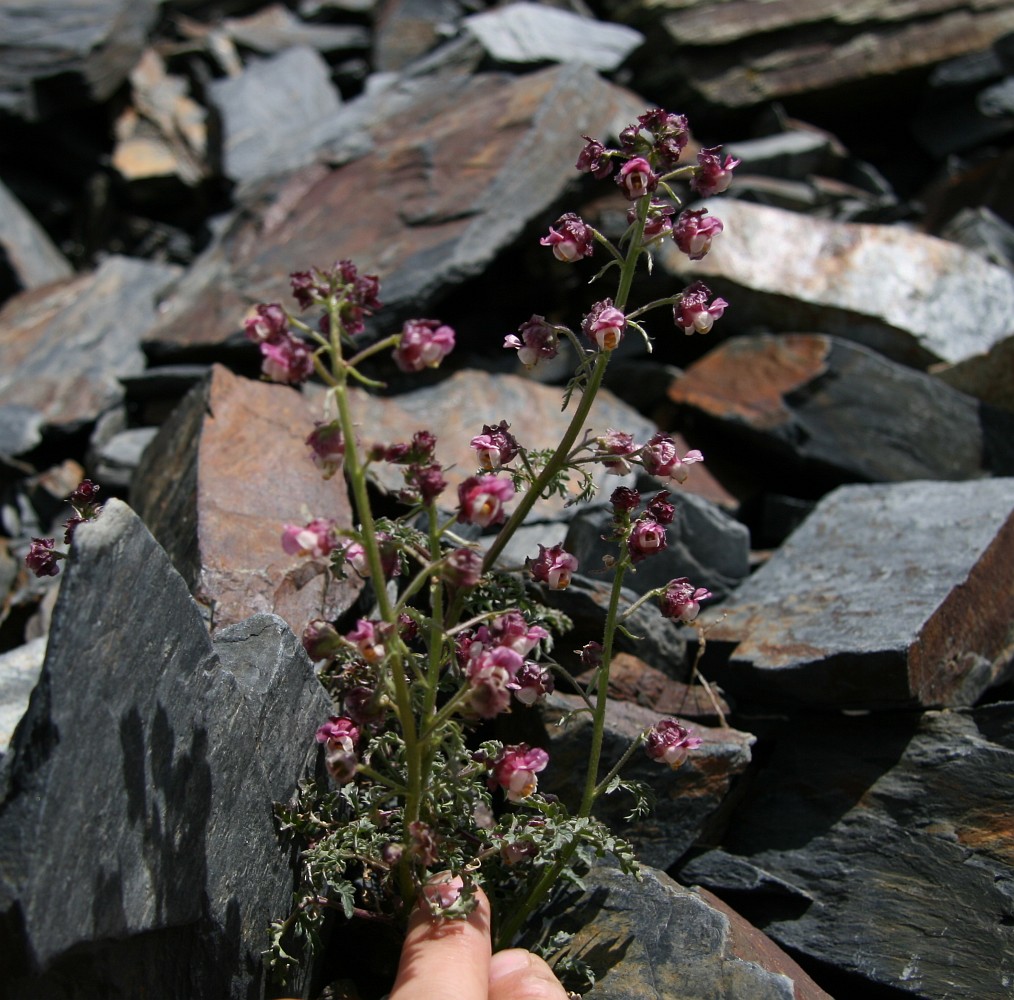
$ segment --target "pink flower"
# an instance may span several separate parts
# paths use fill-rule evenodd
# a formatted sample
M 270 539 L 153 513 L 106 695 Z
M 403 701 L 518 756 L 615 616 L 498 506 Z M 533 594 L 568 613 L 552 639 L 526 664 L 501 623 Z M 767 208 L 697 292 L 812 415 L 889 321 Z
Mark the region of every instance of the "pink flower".
M 346 561 L 356 572 L 361 577 L 365 579 L 370 576 L 369 562 L 367 558 L 365 548 L 361 543 L 352 540 L 342 543 L 342 553 Z
M 514 459 L 519 451 L 518 442 L 509 431 L 509 424 L 503 419 L 499 425 L 483 425 L 482 434 L 473 437 L 469 445 L 476 450 L 480 466 L 486 471 L 493 472 Z
M 595 440 L 598 450 L 597 457 L 601 460 L 604 468 L 611 474 L 624 476 L 631 472 L 631 465 L 623 456 L 631 454 L 635 449 L 633 438 L 630 434 L 610 429 L 605 434 Z
M 703 197 L 708 197 L 725 191 L 731 184 L 733 171 L 742 161 L 727 155 L 724 166 L 720 162 L 721 146 L 702 149 L 698 154 L 698 167 L 690 182 L 691 189 Z
M 336 522 L 330 519 L 316 518 L 303 527 L 290 524 L 285 525 L 282 536 L 282 548 L 287 554 L 320 558 L 328 555 L 339 543 Z
M 681 766 L 690 750 L 696 749 L 702 745 L 702 740 L 698 737 L 691 736 L 689 730 L 672 718 L 661 719 L 647 731 L 645 741 L 645 750 L 650 759 L 667 765 L 674 770 Z
M 494 644 L 510 648 L 522 656 L 525 656 L 534 649 L 539 642 L 549 637 L 549 632 L 540 626 L 530 624 L 519 611 L 511 610 L 492 620 L 488 626 L 482 627 L 476 633 Z
M 688 209 L 681 213 L 673 227 L 673 238 L 678 248 L 692 260 L 702 259 L 710 250 L 713 238 L 724 230 L 723 224 L 718 218 L 712 217 L 705 218 L 708 209 Z
M 703 461 L 703 455 L 696 449 L 688 451 L 683 458 L 679 457 L 674 439 L 666 434 L 659 432 L 654 435 L 641 450 L 641 464 L 647 473 L 662 478 L 669 478 L 679 483 L 685 482 L 688 475 L 688 466 Z
M 590 227 L 574 213 L 567 213 L 559 218 L 554 227 L 550 227 L 549 234 L 540 240 L 541 245 L 551 247 L 556 258 L 564 262 L 573 262 L 583 257 L 591 257 L 594 251 L 594 236 Z
M 480 553 L 473 549 L 467 548 L 459 548 L 450 553 L 445 559 L 443 576 L 446 581 L 453 586 L 462 587 L 473 587 L 480 581 L 483 558 Z
M 684 623 L 689 623 L 696 619 L 700 610 L 700 602 L 713 596 L 711 592 L 705 588 L 694 588 L 687 577 L 671 580 L 660 599 L 660 607 L 663 617 L 677 620 Z
M 256 343 L 277 343 L 289 333 L 287 315 L 280 304 L 261 304 L 256 307 L 254 314 L 244 320 L 244 327 L 247 338 Z
M 525 706 L 531 706 L 555 690 L 555 684 L 551 671 L 545 667 L 531 660 L 526 660 L 512 681 L 507 684 L 508 689 L 514 692 L 514 697 Z
M 617 183 L 623 190 L 628 199 L 635 200 L 646 195 L 655 190 L 659 181 L 647 160 L 641 157 L 634 157 L 626 162 L 620 170 L 617 176 Z
M 58 575 L 59 571 L 58 560 L 63 557 L 62 553 L 54 552 L 55 538 L 33 538 L 28 552 L 25 558 L 25 562 L 29 569 L 39 578 Z
M 310 447 L 312 461 L 322 470 L 325 479 L 330 479 L 341 466 L 345 452 L 345 443 L 339 421 L 335 420 L 326 424 L 319 422 L 315 423 L 315 428 L 306 439 L 306 444 Z
M 270 381 L 286 384 L 300 384 L 306 381 L 314 371 L 313 354 L 305 344 L 287 332 L 275 341 L 260 343 L 260 349 L 262 356 L 262 374 Z
M 649 516 L 642 516 L 634 524 L 628 539 L 628 550 L 632 563 L 637 563 L 648 557 L 664 550 L 668 543 L 666 527 Z
M 509 801 L 517 803 L 532 795 L 536 791 L 538 783 L 537 773 L 545 769 L 549 761 L 549 757 L 546 751 L 540 748 L 529 748 L 527 744 L 505 746 L 503 751 L 492 766 L 490 785 L 494 788 L 498 785 L 503 788 Z
M 707 300 L 711 294 L 710 288 L 701 281 L 696 281 L 684 290 L 680 299 L 673 307 L 675 325 L 683 329 L 685 334 L 690 335 L 696 332 L 704 334 L 710 331 L 715 320 L 721 318 L 728 304 L 723 298 L 715 298 L 709 305 Z
M 534 580 L 546 583 L 550 590 L 563 590 L 569 585 L 573 572 L 578 568 L 578 560 L 571 554 L 565 551 L 560 543 L 548 549 L 539 543 L 539 554 L 536 559 L 526 558 L 526 565 Z
M 470 657 L 467 668 L 467 675 L 470 688 L 466 704 L 468 713 L 485 719 L 491 719 L 508 710 L 510 703 L 510 686 L 523 663 L 522 656 L 505 646 L 483 649 L 474 657 Z
M 390 579 L 400 574 L 401 562 L 397 547 L 393 539 L 386 532 L 377 532 L 375 536 L 380 554 L 381 566 L 385 579 Z M 371 571 L 368 558 L 364 546 L 356 541 L 347 540 L 341 543 L 342 554 L 345 560 L 355 571 L 363 579 L 370 577 Z
M 449 326 L 441 325 L 438 320 L 422 319 L 407 320 L 403 328 L 402 334 L 393 356 L 398 368 L 405 372 L 418 372 L 428 367 L 437 367 L 455 346 L 455 333 Z
M 515 492 L 512 482 L 508 479 L 490 475 L 470 477 L 460 484 L 458 491 L 460 508 L 457 517 L 459 521 L 485 527 L 503 522 L 506 515 L 504 504 L 513 498 Z
M 622 310 L 614 307 L 611 299 L 606 299 L 593 305 L 591 310 L 583 319 L 582 328 L 587 337 L 602 350 L 609 351 L 614 350 L 623 338 L 627 320 Z
M 373 664 L 382 659 L 385 653 L 382 632 L 382 623 L 364 619 L 359 619 L 355 628 L 346 635 L 346 639 L 356 647 L 363 658 L 368 664 Z
M 506 336 L 503 347 L 517 349 L 519 361 L 527 368 L 532 368 L 541 360 L 550 360 L 558 355 L 558 336 L 556 328 L 539 315 L 534 315 L 519 327 L 520 339 L 513 334 Z
M 337 784 L 344 784 L 353 780 L 358 762 L 355 753 L 355 747 L 360 735 L 358 727 L 349 718 L 333 716 L 318 729 L 316 735 L 317 742 L 324 744 L 325 764 L 330 775 Z

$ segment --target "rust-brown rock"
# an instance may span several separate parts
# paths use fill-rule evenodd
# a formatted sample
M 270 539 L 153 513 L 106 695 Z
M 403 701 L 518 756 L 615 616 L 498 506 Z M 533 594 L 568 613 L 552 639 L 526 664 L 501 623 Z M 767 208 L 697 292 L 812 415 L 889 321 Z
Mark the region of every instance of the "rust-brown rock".
M 353 579 L 325 584 L 326 562 L 286 555 L 279 544 L 284 523 L 304 523 L 313 517 L 331 517 L 347 526 L 352 516 L 343 478 L 339 475 L 326 482 L 309 457 L 304 440 L 318 414 L 306 397 L 289 387 L 245 380 L 216 365 L 208 381 L 191 392 L 149 446 L 140 466 L 131 503 L 166 550 L 216 628 L 235 623 L 259 611 L 279 614 L 298 636 L 309 619 L 321 616 L 334 618 L 352 604 L 361 585 Z
M 646 77 L 651 83 L 681 86 L 696 98 L 724 108 L 747 107 L 766 101 L 845 90 L 848 86 L 882 84 L 957 56 L 980 52 L 1014 29 L 1014 9 L 1007 3 L 968 3 L 961 0 L 919 0 L 901 5 L 891 0 L 865 0 L 845 5 L 832 0 L 791 0 L 763 3 L 740 0 L 632 0 L 615 4 L 630 23 L 643 28 L 655 44 L 647 57 Z
M 223 246 L 211 252 L 201 266 L 220 273 L 201 290 L 182 292 L 167 304 L 165 321 L 150 339 L 183 347 L 219 343 L 240 326 L 241 309 L 224 318 L 216 303 L 223 293 L 247 302 L 288 300 L 287 274 L 313 265 L 327 266 L 340 257 L 354 260 L 360 270 L 380 276 L 385 310 L 379 320 L 388 323 L 425 312 L 450 284 L 482 272 L 499 251 L 511 243 L 534 216 L 552 206 L 575 176 L 574 164 L 582 132 L 608 135 L 643 112 L 643 100 L 601 79 L 591 68 L 574 64 L 517 77 L 497 73 L 455 78 L 420 88 L 420 94 L 395 113 L 356 124 L 371 133 L 376 148 L 368 155 L 330 172 L 314 166 L 293 176 L 259 218 L 237 225 Z

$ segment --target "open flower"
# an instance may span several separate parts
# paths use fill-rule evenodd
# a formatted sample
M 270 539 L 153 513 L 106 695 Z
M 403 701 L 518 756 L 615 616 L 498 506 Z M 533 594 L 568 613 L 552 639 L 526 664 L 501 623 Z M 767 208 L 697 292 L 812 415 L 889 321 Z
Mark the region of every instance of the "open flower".
M 549 360 L 557 356 L 559 338 L 556 328 L 539 315 L 534 315 L 519 327 L 520 338 L 512 334 L 505 337 L 503 347 L 517 349 L 519 361 L 527 368 L 532 368 L 541 360 Z
M 541 245 L 551 247 L 555 257 L 562 262 L 573 262 L 582 258 L 592 256 L 594 249 L 594 237 L 592 229 L 575 213 L 566 213 L 557 220 L 554 227 L 550 227 L 548 235 L 540 239 Z
M 269 380 L 277 383 L 298 385 L 306 381 L 314 371 L 313 355 L 308 346 L 290 333 L 286 332 L 276 340 L 263 342 L 259 345 L 262 356 L 262 374 Z
M 668 718 L 661 720 L 649 729 L 645 737 L 645 751 L 650 759 L 667 765 L 674 770 L 681 766 L 690 751 L 702 745 L 702 739 L 691 735 L 689 730 L 674 719 Z
M 458 491 L 459 495 L 459 505 L 458 520 L 464 523 L 476 524 L 483 528 L 503 522 L 506 515 L 504 504 L 514 497 L 515 492 L 512 482 L 507 479 L 491 475 L 471 476 L 460 484 Z
M 548 549 L 539 543 L 539 555 L 536 559 L 526 558 L 526 565 L 533 578 L 537 581 L 546 583 L 550 590 L 565 590 L 571 580 L 571 576 L 578 566 L 577 558 L 564 550 L 562 544 L 557 544 Z
M 414 319 L 406 321 L 398 344 L 394 351 L 393 357 L 399 369 L 405 372 L 419 372 L 428 367 L 437 367 L 455 346 L 455 335 L 452 328 L 431 319 Z
M 318 728 L 316 735 L 317 742 L 324 744 L 325 764 L 330 775 L 337 784 L 346 784 L 354 778 L 357 764 L 355 749 L 360 733 L 359 729 L 352 720 L 346 717 L 331 716 L 329 720 Z
M 502 419 L 498 425 L 483 425 L 482 434 L 473 437 L 469 445 L 476 450 L 480 466 L 487 472 L 493 472 L 511 461 L 517 456 L 519 449 L 518 442 L 509 430 L 510 425 Z
M 523 743 L 518 745 L 506 746 L 500 756 L 492 766 L 490 785 L 494 788 L 498 785 L 505 790 L 507 799 L 512 802 L 520 802 L 534 793 L 538 784 L 537 773 L 545 769 L 549 761 L 548 753 L 540 748 L 530 748 Z
M 660 607 L 663 617 L 677 620 L 684 623 L 693 622 L 697 617 L 700 610 L 700 602 L 713 596 L 710 591 L 702 587 L 694 588 L 687 577 L 671 580 L 660 598 Z
M 506 646 L 481 649 L 477 656 L 470 657 L 466 671 L 470 690 L 465 703 L 466 713 L 485 719 L 492 719 L 510 708 L 510 686 L 524 662 L 521 655 Z
M 626 326 L 626 318 L 622 310 L 614 306 L 612 300 L 608 298 L 593 305 L 590 312 L 583 319 L 582 328 L 587 337 L 603 351 L 612 351 L 618 346 L 623 337 Z
M 302 527 L 290 524 L 285 525 L 282 536 L 282 548 L 288 554 L 318 558 L 326 556 L 338 546 L 339 542 L 336 522 L 331 519 L 316 518 Z
M 512 681 L 507 684 L 509 690 L 513 691 L 515 698 L 524 705 L 531 706 L 555 690 L 555 684 L 551 670 L 535 662 L 527 659 L 519 670 Z
M 312 461 L 322 470 L 325 479 L 330 479 L 341 466 L 345 452 L 345 443 L 339 421 L 335 420 L 328 423 L 317 422 L 314 429 L 306 439 L 306 444 L 310 447 Z
M 702 149 L 698 154 L 698 167 L 690 182 L 691 188 L 704 198 L 727 191 L 733 179 L 733 171 L 742 161 L 727 155 L 724 165 L 720 161 L 721 146 Z
M 632 562 L 636 563 L 662 551 L 666 548 L 668 543 L 666 527 L 648 515 L 643 515 L 633 525 L 628 541 L 628 550 Z
M 596 456 L 602 463 L 606 471 L 611 474 L 623 476 L 628 474 L 632 471 L 631 466 L 624 456 L 636 451 L 632 435 L 628 433 L 609 429 L 605 434 L 595 439 L 595 443 L 598 449 Z
M 646 195 L 655 190 L 658 183 L 658 177 L 652 169 L 648 161 L 642 157 L 634 157 L 626 162 L 618 173 L 616 180 L 628 199 L 635 200 Z
M 699 450 L 693 449 L 689 451 L 681 458 L 678 453 L 675 440 L 669 435 L 659 432 L 654 435 L 641 450 L 641 463 L 646 472 L 660 478 L 668 478 L 681 484 L 687 479 L 689 466 L 703 461 L 703 455 Z
M 728 304 L 723 298 L 716 298 L 709 304 L 707 300 L 712 295 L 709 287 L 701 281 L 696 281 L 684 290 L 679 300 L 673 307 L 674 321 L 677 327 L 682 328 L 685 334 L 690 335 L 697 333 L 705 334 L 710 331 L 715 321 L 723 315 Z
M 702 259 L 710 251 L 713 238 L 722 232 L 725 227 L 717 217 L 708 216 L 707 209 L 687 209 L 677 218 L 672 231 L 673 238 L 678 248 L 692 260 Z

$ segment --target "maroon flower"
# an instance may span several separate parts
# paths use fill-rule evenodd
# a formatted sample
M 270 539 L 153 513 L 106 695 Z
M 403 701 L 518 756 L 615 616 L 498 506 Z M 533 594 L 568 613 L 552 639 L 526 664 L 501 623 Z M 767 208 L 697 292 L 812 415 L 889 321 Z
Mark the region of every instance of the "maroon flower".
M 645 751 L 650 759 L 667 765 L 674 770 L 681 766 L 690 751 L 701 746 L 702 740 L 698 737 L 690 735 L 690 731 L 674 719 L 667 718 L 661 720 L 648 730 L 645 740 Z
M 626 162 L 620 170 L 617 176 L 616 182 L 623 190 L 628 200 L 635 200 L 651 193 L 657 187 L 658 179 L 647 160 L 641 157 L 634 157 Z
M 617 347 L 622 339 L 626 328 L 626 318 L 623 312 L 613 305 L 612 299 L 608 298 L 593 305 L 591 310 L 583 319 L 582 328 L 587 337 L 603 351 L 612 351 Z
M 549 234 L 540 240 L 541 245 L 551 247 L 556 258 L 563 262 L 573 262 L 581 258 L 592 256 L 594 251 L 594 235 L 592 230 L 576 213 L 566 213 L 557 220 L 554 227 L 550 227 Z
M 632 563 L 637 563 L 652 555 L 656 554 L 664 550 L 668 543 L 666 527 L 649 516 L 643 516 L 634 523 L 628 542 L 628 550 Z
M 490 475 L 470 477 L 460 484 L 458 491 L 460 505 L 457 518 L 460 522 L 475 524 L 484 527 L 500 523 L 505 519 L 506 513 L 503 505 L 515 495 L 513 483 L 508 479 Z
M 688 209 L 681 213 L 673 227 L 672 235 L 677 247 L 692 260 L 700 260 L 710 251 L 713 238 L 722 232 L 724 227 L 720 219 L 710 216 L 705 218 L 708 209 Z
M 261 304 L 256 307 L 255 312 L 244 321 L 244 327 L 247 338 L 256 343 L 278 343 L 288 332 L 288 317 L 281 305 L 277 304 Z
M 640 495 L 637 490 L 627 487 L 616 487 L 610 497 L 610 502 L 613 507 L 615 513 L 623 511 L 627 512 L 635 510 L 640 504 L 641 500 Z
M 260 343 L 260 349 L 262 356 L 262 374 L 270 381 L 286 384 L 300 384 L 306 381 L 314 371 L 313 355 L 306 344 L 286 331 L 278 340 Z
M 720 157 L 722 146 L 702 149 L 698 154 L 698 166 L 690 182 L 691 189 L 703 197 L 708 197 L 725 191 L 731 184 L 733 171 L 742 161 L 728 155 L 723 166 Z
M 302 644 L 311 660 L 316 661 L 326 659 L 334 655 L 342 646 L 341 637 L 332 623 L 321 619 L 315 619 L 310 621 L 304 629 L 302 635 Z
M 506 746 L 492 766 L 490 783 L 491 787 L 499 786 L 504 789 L 507 799 L 512 802 L 519 802 L 530 796 L 536 791 L 538 782 L 537 773 L 545 769 L 549 761 L 548 753 L 540 748 L 529 748 L 527 744 Z
M 445 559 L 443 577 L 450 585 L 460 587 L 473 587 L 480 581 L 483 558 L 480 553 L 473 549 L 467 548 L 458 548 L 449 554 Z
M 671 524 L 675 516 L 675 506 L 667 501 L 670 495 L 668 491 L 661 491 L 654 496 L 647 504 L 647 512 L 657 521 L 661 524 L 666 525 Z
M 563 590 L 569 585 L 573 572 L 578 568 L 578 560 L 571 554 L 565 551 L 560 543 L 549 548 L 539 544 L 539 554 L 536 559 L 526 558 L 526 565 L 533 578 L 537 581 L 546 583 L 550 590 Z
M 680 458 L 674 439 L 669 435 L 659 432 L 654 435 L 641 450 L 641 463 L 646 472 L 660 478 L 669 478 L 680 483 L 684 482 L 688 475 L 688 466 L 703 461 L 703 455 L 696 449 L 688 451 L 684 457 Z
M 516 699 L 523 704 L 530 707 L 555 690 L 555 684 L 551 670 L 533 661 L 529 660 L 524 663 L 515 676 L 514 680 L 508 683 L 507 687 L 513 692 Z
M 612 164 L 608 150 L 597 140 L 585 135 L 586 144 L 579 155 L 576 165 L 577 169 L 583 172 L 591 173 L 596 179 L 603 179 L 611 173 Z
M 312 461 L 322 470 L 325 479 L 330 479 L 341 466 L 345 452 L 345 443 L 339 421 L 335 420 L 326 424 L 319 422 L 315 423 L 315 428 L 306 439 L 306 444 L 310 447 Z
M 674 619 L 686 623 L 692 622 L 698 616 L 700 609 L 700 602 L 713 596 L 711 592 L 705 588 L 694 588 L 687 577 L 671 580 L 660 599 L 660 607 L 663 617 Z
M 399 369 L 405 372 L 418 372 L 428 367 L 437 367 L 455 346 L 455 335 L 453 329 L 432 319 L 415 319 L 406 321 L 398 345 L 394 351 L 394 359 Z
M 508 710 L 510 703 L 510 689 L 508 685 L 514 680 L 523 663 L 522 655 L 505 646 L 482 649 L 475 657 L 470 656 L 467 668 L 467 675 L 470 688 L 466 703 L 466 709 L 469 714 L 485 719 L 490 719 Z
M 504 419 L 497 425 L 483 425 L 482 434 L 473 437 L 469 445 L 477 451 L 480 466 L 487 472 L 493 472 L 511 461 L 517 456 L 519 449 L 518 442 L 509 430 L 509 425 Z
M 660 238 L 672 231 L 672 217 L 675 213 L 675 208 L 671 203 L 652 200 L 646 218 L 643 234 L 645 242 Z M 637 207 L 632 205 L 627 214 L 627 224 L 633 224 L 637 217 Z
M 492 620 L 489 625 L 479 629 L 478 633 L 496 645 L 508 646 L 523 657 L 532 651 L 539 642 L 549 637 L 548 631 L 540 626 L 530 624 L 520 612 L 513 609 Z
M 427 465 L 411 465 L 406 471 L 406 481 L 408 486 L 416 491 L 424 504 L 431 504 L 443 491 L 447 487 L 447 482 L 443 475 L 443 468 L 438 464 L 434 463 Z
M 527 368 L 532 368 L 541 360 L 548 360 L 556 357 L 558 353 L 558 334 L 556 328 L 539 315 L 534 315 L 519 327 L 520 339 L 513 334 L 506 336 L 503 347 L 517 349 L 519 361 Z
M 715 320 L 721 318 L 728 304 L 723 298 L 716 298 L 709 304 L 707 300 L 711 294 L 710 288 L 701 281 L 696 281 L 684 290 L 679 301 L 674 306 L 674 321 L 677 327 L 682 328 L 685 334 L 699 333 L 704 334 L 710 331 Z
M 606 471 L 615 475 L 627 475 L 632 471 L 630 463 L 623 457 L 636 451 L 632 435 L 628 433 L 608 429 L 605 435 L 598 437 L 595 441 L 598 448 L 597 457 L 601 460 Z
M 39 578 L 58 575 L 59 571 L 58 561 L 64 554 L 54 551 L 55 539 L 51 538 L 33 538 L 28 552 L 25 558 L 25 562 L 29 569 Z

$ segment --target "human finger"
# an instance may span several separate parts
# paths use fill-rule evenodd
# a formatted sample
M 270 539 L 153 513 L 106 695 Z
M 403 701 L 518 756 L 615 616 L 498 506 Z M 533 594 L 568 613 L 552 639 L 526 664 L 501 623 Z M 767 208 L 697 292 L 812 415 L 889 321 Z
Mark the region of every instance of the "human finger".
M 478 905 L 465 920 L 432 918 L 424 902 L 417 906 L 411 917 L 394 987 L 388 1000 L 487 1000 L 491 951 L 490 936 L 490 905 L 482 890 L 477 890 Z M 453 887 L 454 883 L 443 883 L 444 887 Z
M 568 1000 L 568 995 L 548 964 L 542 958 L 523 949 L 511 949 L 493 954 L 490 964 L 488 1000 Z

